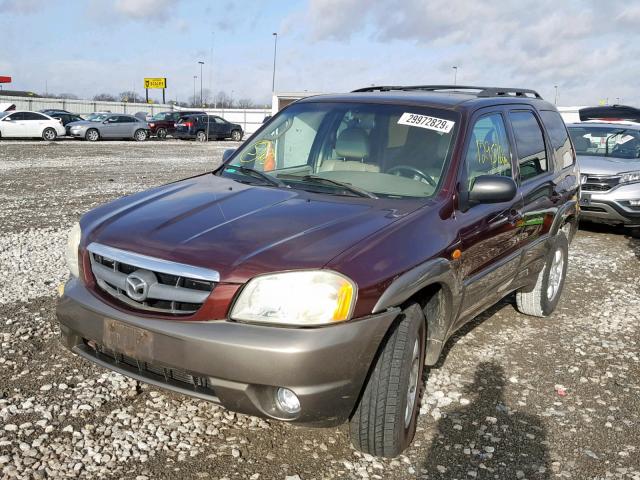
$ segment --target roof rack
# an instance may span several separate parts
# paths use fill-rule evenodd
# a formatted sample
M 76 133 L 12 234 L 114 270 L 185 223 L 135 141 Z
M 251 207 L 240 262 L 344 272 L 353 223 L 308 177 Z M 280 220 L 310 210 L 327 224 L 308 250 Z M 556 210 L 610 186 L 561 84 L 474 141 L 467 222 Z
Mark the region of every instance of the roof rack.
M 534 90 L 518 88 L 484 87 L 478 86 L 451 85 L 418 85 L 414 86 L 375 86 L 360 88 L 352 92 L 399 91 L 447 91 L 451 93 L 473 93 L 471 91 L 476 91 L 476 97 L 486 97 L 507 96 L 524 97 L 542 99 L 541 95 Z

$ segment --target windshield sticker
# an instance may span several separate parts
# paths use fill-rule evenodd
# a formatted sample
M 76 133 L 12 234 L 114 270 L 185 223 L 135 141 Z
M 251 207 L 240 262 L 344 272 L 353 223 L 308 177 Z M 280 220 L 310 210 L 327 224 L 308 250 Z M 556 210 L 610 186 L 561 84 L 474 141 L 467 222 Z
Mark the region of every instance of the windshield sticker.
M 494 169 L 507 166 L 510 167 L 510 161 L 506 154 L 502 145 L 498 143 L 493 143 L 486 141 L 477 141 L 478 161 L 479 164 L 491 165 Z
M 452 121 L 429 116 L 404 112 L 397 123 L 403 125 L 418 127 L 436 131 L 445 133 L 449 133 L 456 123 Z

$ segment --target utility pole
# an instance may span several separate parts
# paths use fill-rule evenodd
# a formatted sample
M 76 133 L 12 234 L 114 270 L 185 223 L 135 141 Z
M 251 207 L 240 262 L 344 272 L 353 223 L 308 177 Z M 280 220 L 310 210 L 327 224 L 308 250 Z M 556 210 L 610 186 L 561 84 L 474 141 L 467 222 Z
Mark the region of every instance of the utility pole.
M 555 96 L 554 105 L 557 105 L 558 99 L 558 86 L 556 85 L 554 85 L 555 92 Z
M 196 79 L 198 78 L 197 75 L 194 75 L 193 78 L 193 103 L 197 102 L 196 101 Z
M 203 105 L 203 68 L 204 62 L 202 61 L 197 61 L 200 65 L 200 74 L 201 72 L 200 79 L 200 106 L 202 109 Z
M 457 78 L 458 66 L 452 66 L 452 68 L 454 71 L 454 86 L 458 85 L 457 84 Z
M 277 42 L 278 34 L 279 33 L 275 32 L 272 34 L 274 37 L 274 47 L 273 66 L 272 87 L 272 94 L 276 93 L 275 92 L 275 80 L 276 66 L 277 46 Z

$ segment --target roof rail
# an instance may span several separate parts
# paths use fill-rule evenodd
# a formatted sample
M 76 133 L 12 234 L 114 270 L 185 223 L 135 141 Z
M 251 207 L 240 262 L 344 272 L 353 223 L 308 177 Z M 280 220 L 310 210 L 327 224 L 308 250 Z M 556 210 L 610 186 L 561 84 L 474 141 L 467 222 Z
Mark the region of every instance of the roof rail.
M 510 96 L 523 97 L 542 99 L 539 93 L 534 90 L 529 89 L 515 88 L 489 87 L 476 86 L 454 85 L 417 85 L 413 86 L 375 86 L 360 88 L 352 92 L 399 91 L 448 91 L 452 93 L 458 92 L 461 93 L 472 93 L 467 91 L 476 91 L 476 96 L 481 97 Z

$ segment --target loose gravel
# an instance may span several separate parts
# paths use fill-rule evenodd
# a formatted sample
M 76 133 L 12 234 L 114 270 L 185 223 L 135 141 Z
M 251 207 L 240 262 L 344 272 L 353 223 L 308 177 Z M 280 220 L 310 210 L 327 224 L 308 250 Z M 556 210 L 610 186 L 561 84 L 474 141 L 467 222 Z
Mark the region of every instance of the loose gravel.
M 325 430 L 306 429 L 229 412 L 218 406 L 145 385 L 92 365 L 60 347 L 55 314 L 56 286 L 66 278 L 63 254 L 66 232 L 84 211 L 117 197 L 212 169 L 220 160 L 224 149 L 238 146 L 232 142 L 101 142 L 94 144 L 66 140 L 54 142 L 0 142 L 0 432 L 0 478 L 132 478 L 281 479 L 298 480 L 344 478 L 453 479 L 606 479 L 640 479 L 640 241 L 625 231 L 593 226 L 580 231 L 571 247 L 568 280 L 558 310 L 547 320 L 517 314 L 510 296 L 461 329 L 448 343 L 440 363 L 425 373 L 426 387 L 414 445 L 397 459 L 380 459 L 352 450 L 345 426 Z

